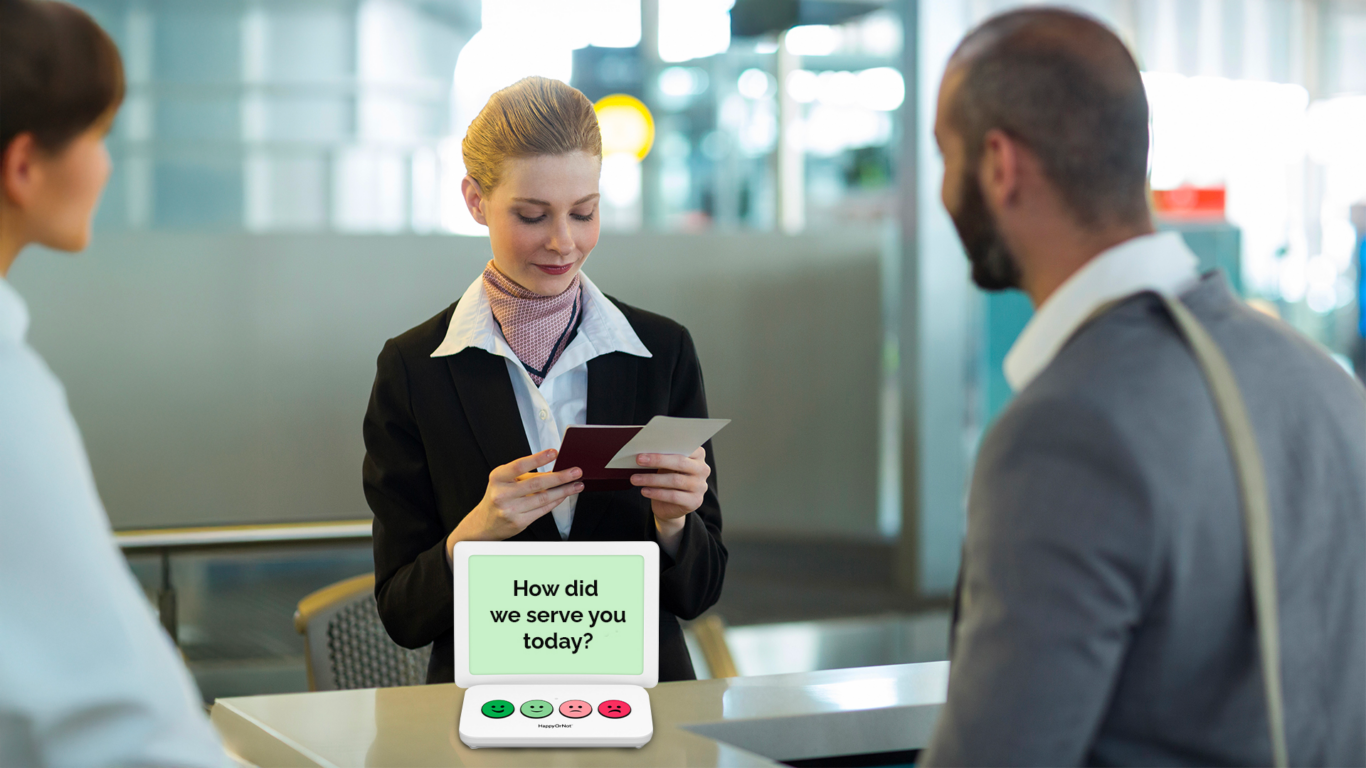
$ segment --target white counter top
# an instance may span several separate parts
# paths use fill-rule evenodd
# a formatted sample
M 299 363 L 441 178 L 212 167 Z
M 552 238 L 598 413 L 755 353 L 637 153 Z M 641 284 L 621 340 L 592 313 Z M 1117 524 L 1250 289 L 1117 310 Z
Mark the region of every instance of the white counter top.
M 660 684 L 650 691 L 656 733 L 644 749 L 590 750 L 496 749 L 471 750 L 458 740 L 456 725 L 464 692 L 454 684 L 220 699 L 213 707 L 213 720 L 231 751 L 260 766 L 486 766 L 772 766 L 776 761 L 918 749 L 926 746 L 948 687 L 948 662 L 924 663 Z

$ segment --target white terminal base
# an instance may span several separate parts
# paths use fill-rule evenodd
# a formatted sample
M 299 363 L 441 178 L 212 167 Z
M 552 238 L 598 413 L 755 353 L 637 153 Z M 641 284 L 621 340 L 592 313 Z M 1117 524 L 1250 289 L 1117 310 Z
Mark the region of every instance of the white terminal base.
M 520 684 L 516 685 L 479 685 L 466 689 L 458 727 L 460 739 L 471 748 L 495 747 L 548 748 L 591 747 L 642 747 L 651 740 L 653 732 L 652 713 L 647 689 L 638 686 L 593 684 L 557 685 Z M 626 702 L 630 709 L 629 715 L 614 718 L 603 715 L 600 708 L 605 702 Z M 484 706 L 490 702 L 509 702 L 514 711 L 507 716 L 493 717 L 484 713 Z M 525 715 L 522 706 L 528 702 L 548 702 L 551 712 L 542 718 Z M 586 702 L 591 708 L 589 714 L 579 717 L 567 716 L 563 707 L 568 702 Z M 571 704 L 568 712 L 583 712 L 582 705 Z M 545 710 L 545 706 L 535 706 L 532 714 Z

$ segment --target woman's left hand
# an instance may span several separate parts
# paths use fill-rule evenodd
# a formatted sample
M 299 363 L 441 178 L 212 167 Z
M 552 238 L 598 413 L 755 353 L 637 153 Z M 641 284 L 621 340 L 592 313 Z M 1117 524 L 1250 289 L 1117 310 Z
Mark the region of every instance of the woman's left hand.
M 684 517 L 701 506 L 708 487 L 706 482 L 712 470 L 705 460 L 705 448 L 699 448 L 688 456 L 665 454 L 639 454 L 636 462 L 642 467 L 659 469 L 658 473 L 636 474 L 631 477 L 632 484 L 642 488 L 642 494 L 651 500 L 653 513 L 662 529 L 681 529 Z

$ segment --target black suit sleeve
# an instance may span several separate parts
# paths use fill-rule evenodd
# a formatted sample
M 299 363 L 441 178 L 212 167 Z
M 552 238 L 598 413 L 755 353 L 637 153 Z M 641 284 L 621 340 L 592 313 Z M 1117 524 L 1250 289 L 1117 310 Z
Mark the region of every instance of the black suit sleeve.
M 408 371 L 398 347 L 390 340 L 379 354 L 376 377 L 363 427 L 366 454 L 363 465 L 363 483 L 366 499 L 374 514 L 373 537 L 378 613 L 392 639 L 406 648 L 420 648 L 452 630 L 453 602 L 452 575 L 444 553 L 445 533 L 438 513 L 423 442 L 410 406 Z
M 692 620 L 715 604 L 720 597 L 728 554 L 721 540 L 721 516 L 717 490 L 716 464 L 712 444 L 709 440 L 705 446 L 707 463 L 712 468 L 702 506 L 685 518 L 685 525 L 676 555 L 673 559 L 661 550 L 661 607 L 683 620 Z M 691 336 L 685 329 L 671 379 L 669 415 L 677 417 L 708 418 L 708 411 L 700 363 Z

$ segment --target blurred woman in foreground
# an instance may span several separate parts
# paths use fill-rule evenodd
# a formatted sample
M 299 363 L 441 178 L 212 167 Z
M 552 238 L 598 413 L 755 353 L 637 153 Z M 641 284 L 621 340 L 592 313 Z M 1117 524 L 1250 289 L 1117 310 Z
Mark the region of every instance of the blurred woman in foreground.
M 146 765 L 205 766 L 229 763 L 202 710 L 199 694 L 167 636 L 156 623 L 140 589 L 117 548 L 61 384 L 25 340 L 29 320 L 26 305 L 6 279 L 13 262 L 28 244 L 77 252 L 88 245 L 92 215 L 111 169 L 104 141 L 124 92 L 122 64 L 112 40 L 84 12 L 64 3 L 41 0 L 0 0 L 0 765 Z

